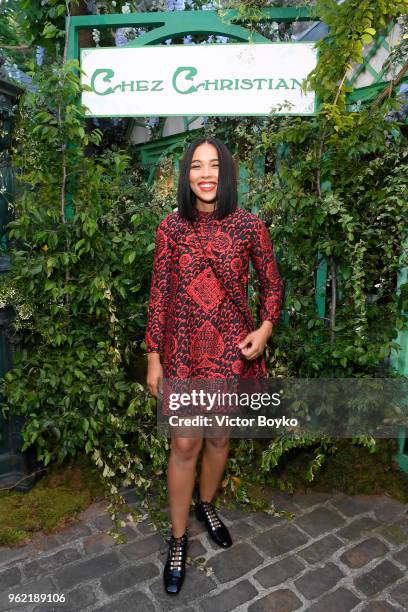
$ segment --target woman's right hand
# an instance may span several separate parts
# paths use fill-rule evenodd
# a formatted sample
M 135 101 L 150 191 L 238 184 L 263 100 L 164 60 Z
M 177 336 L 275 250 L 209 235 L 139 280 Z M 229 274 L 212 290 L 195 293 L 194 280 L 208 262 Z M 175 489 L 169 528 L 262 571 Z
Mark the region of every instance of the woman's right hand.
M 159 393 L 159 389 L 162 383 L 163 375 L 163 368 L 160 362 L 160 353 L 148 353 L 147 385 L 149 390 L 151 394 L 157 398 Z

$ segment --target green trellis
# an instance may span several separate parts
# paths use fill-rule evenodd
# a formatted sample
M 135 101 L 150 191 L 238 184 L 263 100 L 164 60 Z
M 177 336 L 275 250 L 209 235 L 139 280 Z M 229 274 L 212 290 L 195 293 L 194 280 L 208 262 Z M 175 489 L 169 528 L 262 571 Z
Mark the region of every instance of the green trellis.
M 68 59 L 79 59 L 79 33 L 80 29 L 133 27 L 138 28 L 153 28 L 125 46 L 136 47 L 161 43 L 168 39 L 176 36 L 180 37 L 192 34 L 211 35 L 211 34 L 229 37 L 237 41 L 248 42 L 248 41 L 270 43 L 268 39 L 256 32 L 252 32 L 246 28 L 231 22 L 239 15 L 237 10 L 219 11 L 211 10 L 207 11 L 190 11 L 114 14 L 92 15 L 71 17 L 69 22 L 68 43 Z M 262 9 L 263 21 L 278 21 L 287 23 L 297 21 L 311 21 L 316 19 L 307 7 L 287 7 Z

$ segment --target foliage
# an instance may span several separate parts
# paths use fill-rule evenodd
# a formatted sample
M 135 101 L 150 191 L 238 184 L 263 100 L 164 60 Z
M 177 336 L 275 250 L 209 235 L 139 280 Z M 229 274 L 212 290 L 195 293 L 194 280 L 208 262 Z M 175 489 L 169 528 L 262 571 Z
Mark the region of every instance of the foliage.
M 63 41 L 65 34 L 65 18 L 67 7 L 66 1 L 52 0 L 44 2 L 40 0 L 22 0 L 19 2 L 13 2 L 11 9 L 14 21 L 21 30 L 21 35 L 33 48 L 39 44 L 54 54 L 55 49 L 55 37 Z M 70 7 L 78 5 L 78 0 L 73 0 L 67 3 Z
M 115 150 L 92 156 L 87 154 L 87 145 L 97 146 L 101 135 L 97 129 L 87 135 L 83 127 L 84 109 L 76 104 L 79 88 L 74 62 L 63 67 L 55 66 L 36 75 L 36 91 L 25 95 L 21 103 L 19 127 L 15 137 L 14 163 L 19 170 L 20 195 L 16 203 L 16 219 L 9 224 L 13 273 L 0 288 L 0 295 L 21 314 L 21 295 L 33 313 L 26 320 L 16 319 L 24 332 L 22 344 L 14 359 L 14 366 L 1 383 L 1 394 L 7 398 L 3 411 L 28 417 L 24 431 L 25 447 L 36 443 L 39 459 L 47 465 L 56 459 L 60 462 L 84 449 L 101 469 L 112 495 L 117 493 L 117 478 L 130 483 L 150 485 L 144 460 L 165 450 L 154 441 L 153 406 L 141 384 L 130 380 L 127 372 L 133 360 L 132 355 L 144 333 L 147 294 L 150 282 L 155 227 L 168 209 L 168 184 L 151 190 L 142 183 L 126 152 Z M 73 214 L 67 205 L 68 198 L 74 209 Z
M 317 170 L 316 145 L 321 135 L 319 121 L 298 119 L 280 122 L 280 130 L 271 129 L 256 150 L 268 155 L 270 164 L 279 164 L 279 172 L 266 174 L 264 189 L 256 189 L 262 196 L 261 201 L 256 197 L 265 217 L 272 220 L 271 234 L 277 247 L 283 277 L 287 286 L 285 308 L 289 314 L 289 322 L 276 339 L 278 348 L 276 367 L 282 372 L 279 362 L 283 360 L 288 375 L 315 376 L 338 376 L 375 375 L 380 364 L 390 355 L 396 328 L 402 328 L 403 322 L 398 312 L 407 305 L 402 298 L 395 295 L 396 272 L 403 261 L 402 241 L 406 218 L 406 192 L 407 150 L 403 140 L 394 140 L 391 125 L 377 112 L 374 118 L 368 116 L 369 110 L 345 116 L 341 136 L 334 130 L 329 139 L 331 152 L 324 162 L 322 177 L 331 183 L 332 189 L 319 194 L 316 185 Z M 323 257 L 330 261 L 329 282 L 336 287 L 336 301 L 333 305 L 329 284 L 326 294 L 326 310 L 331 316 L 322 319 L 316 315 L 316 274 L 318 265 Z M 277 160 L 272 151 L 280 150 L 286 155 Z
M 121 0 L 96 0 L 92 3 L 84 0 L 6 0 L 3 6 L 0 2 L 0 7 L 5 17 L 4 24 L 0 23 L 0 48 L 2 43 L 10 45 L 28 45 L 29 58 L 33 59 L 35 47 L 40 46 L 46 50 L 46 61 L 52 61 L 63 55 L 65 39 L 66 17 L 72 15 L 126 13 L 168 11 L 166 0 L 141 0 L 137 1 Z M 115 44 L 115 28 L 94 29 L 89 34 L 88 45 L 111 46 Z M 17 61 L 20 67 L 29 69 L 26 60 L 26 55 L 22 57 L 21 52 L 14 50 L 7 53 Z M 209 3 L 204 0 L 194 0 L 186 3 L 185 10 L 200 10 Z M 140 34 L 142 29 L 129 27 L 125 35 L 130 39 Z
M 386 70 L 389 66 L 391 69 L 398 65 L 402 64 L 404 60 L 408 57 L 408 12 L 398 18 L 398 22 L 401 29 L 401 35 L 395 46 L 391 48 L 389 56 L 386 60 L 385 64 Z
M 293 6 L 299 8 L 309 8 L 313 15 L 314 8 L 312 0 L 300 0 L 283 2 L 271 0 L 245 0 L 244 2 L 240 0 L 228 0 L 219 12 L 221 15 L 235 23 L 242 25 L 250 31 L 250 40 L 255 32 L 274 42 L 290 41 L 293 33 L 293 26 L 291 22 L 282 21 L 280 22 L 271 21 L 264 18 L 263 13 L 263 8 L 279 7 L 283 6 L 286 7 Z M 235 16 L 231 18 L 229 16 L 229 9 L 236 12 Z
M 349 495 L 362 494 L 384 494 L 392 496 L 405 504 L 408 500 L 408 476 L 399 469 L 393 458 L 396 452 L 396 440 L 377 440 L 376 445 L 368 448 L 344 439 L 336 441 L 326 454 L 324 467 L 311 482 L 305 477 L 304 466 L 313 461 L 314 456 L 320 453 L 320 444 L 292 451 L 286 454 L 279 463 L 273 473 L 273 487 L 291 491 L 308 489 L 328 492 L 341 491 Z
M 316 69 L 310 76 L 310 84 L 316 92 L 323 104 L 321 111 L 330 113 L 331 106 L 342 108 L 345 103 L 345 96 L 347 89 L 345 82 L 348 73 L 353 64 L 361 64 L 363 60 L 363 49 L 372 42 L 374 37 L 383 31 L 388 23 L 405 13 L 408 5 L 406 0 L 348 0 L 339 5 L 335 0 L 318 0 L 316 7 L 316 12 L 329 29 L 329 35 L 316 43 L 319 54 L 319 61 Z M 334 99 L 332 93 L 336 91 Z M 328 106 L 323 105 L 327 102 Z
M 28 61 L 32 52 L 29 46 L 29 41 L 26 37 L 22 27 L 17 18 L 18 12 L 18 4 L 17 0 L 9 0 L 5 2 L 0 2 L 0 49 L 6 46 L 6 54 L 8 58 L 12 63 L 16 63 L 19 67 L 23 69 L 28 67 Z
M 7 19 L 2 27 L 0 23 L 0 47 L 3 37 L 6 44 L 16 44 L 27 43 L 33 51 L 37 45 L 44 47 L 49 61 L 63 54 L 66 19 L 66 15 L 86 15 L 90 13 L 91 2 L 87 4 L 84 0 L 6 0 L 2 8 Z M 94 9 L 98 14 L 136 11 L 137 3 L 118 0 L 113 2 L 105 0 L 95 0 Z M 114 44 L 113 31 L 103 31 L 103 37 L 106 44 Z M 1 36 L 8 22 L 7 37 Z M 155 10 L 151 7 L 143 10 Z M 17 32 L 13 31 L 17 27 Z

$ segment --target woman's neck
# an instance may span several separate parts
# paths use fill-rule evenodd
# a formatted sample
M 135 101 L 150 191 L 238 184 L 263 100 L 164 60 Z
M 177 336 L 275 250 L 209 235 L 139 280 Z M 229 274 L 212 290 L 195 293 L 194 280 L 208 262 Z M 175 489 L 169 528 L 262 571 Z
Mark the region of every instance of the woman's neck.
M 206 212 L 213 212 L 215 208 L 215 202 L 204 202 L 198 199 L 196 199 L 195 206 L 199 211 Z

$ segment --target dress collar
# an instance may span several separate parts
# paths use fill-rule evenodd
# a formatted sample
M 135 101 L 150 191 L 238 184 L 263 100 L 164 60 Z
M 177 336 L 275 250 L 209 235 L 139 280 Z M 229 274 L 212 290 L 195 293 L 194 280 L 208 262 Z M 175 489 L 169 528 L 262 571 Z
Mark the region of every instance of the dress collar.
M 207 221 L 211 220 L 215 218 L 215 211 L 203 211 L 196 208 L 194 208 L 194 213 L 197 220 Z

